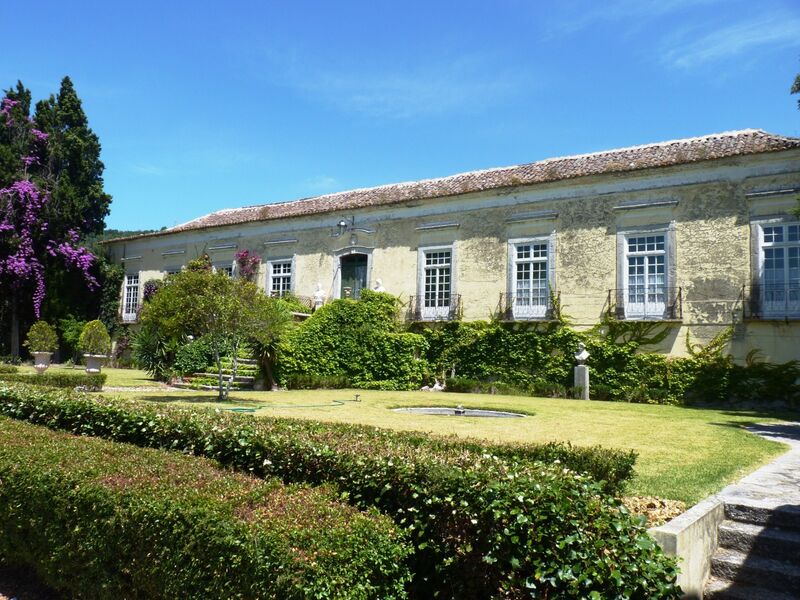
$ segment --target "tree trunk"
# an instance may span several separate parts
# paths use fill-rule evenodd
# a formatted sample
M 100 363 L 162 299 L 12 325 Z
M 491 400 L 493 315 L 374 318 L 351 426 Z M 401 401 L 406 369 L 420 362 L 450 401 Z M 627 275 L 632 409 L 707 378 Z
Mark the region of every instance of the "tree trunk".
M 222 370 L 221 361 L 219 350 L 218 343 L 214 342 L 214 356 L 215 362 L 218 372 L 218 400 L 225 400 L 226 396 L 224 391 Z
M 12 357 L 19 357 L 20 353 L 19 317 L 18 310 L 18 300 L 16 291 L 12 292 L 11 307 L 11 329 L 10 350 Z

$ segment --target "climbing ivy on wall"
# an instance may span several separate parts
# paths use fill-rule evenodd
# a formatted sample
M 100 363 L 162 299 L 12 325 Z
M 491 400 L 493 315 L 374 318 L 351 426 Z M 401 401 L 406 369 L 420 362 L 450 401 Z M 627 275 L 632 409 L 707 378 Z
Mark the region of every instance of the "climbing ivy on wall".
M 397 315 L 400 307 L 398 299 L 386 293 L 362 290 L 360 300 L 339 299 L 319 309 L 284 338 L 279 347 L 277 377 L 280 383 L 292 387 L 293 378 L 313 376 L 323 381 L 333 378 L 344 378 L 355 387 L 378 389 L 414 389 L 422 385 L 427 363 L 422 359 L 427 347 L 425 339 L 419 335 L 402 331 L 398 323 Z

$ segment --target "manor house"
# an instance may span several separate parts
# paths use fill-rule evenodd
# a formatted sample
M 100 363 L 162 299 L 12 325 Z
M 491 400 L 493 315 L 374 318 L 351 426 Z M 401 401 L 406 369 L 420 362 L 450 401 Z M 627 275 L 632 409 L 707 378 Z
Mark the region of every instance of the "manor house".
M 236 251 L 248 250 L 262 256 L 257 282 L 267 293 L 320 299 L 357 298 L 364 288 L 381 288 L 402 298 L 407 320 L 427 322 L 488 319 L 525 323 L 567 318 L 577 327 L 591 327 L 605 318 L 669 324 L 671 332 L 660 350 L 677 355 L 685 352 L 688 331 L 692 342 L 706 342 L 726 327 L 734 325 L 733 354 L 740 361 L 753 349 L 772 362 L 800 359 L 800 219 L 795 212 L 800 204 L 800 140 L 756 130 L 742 130 L 459 174 L 442 178 L 366 188 L 286 202 L 222 210 L 158 232 L 114 240 L 107 244 L 114 260 L 125 266 L 120 319 L 134 323 L 142 300 L 143 282 L 180 270 L 188 261 L 206 252 L 216 268 L 236 276 Z

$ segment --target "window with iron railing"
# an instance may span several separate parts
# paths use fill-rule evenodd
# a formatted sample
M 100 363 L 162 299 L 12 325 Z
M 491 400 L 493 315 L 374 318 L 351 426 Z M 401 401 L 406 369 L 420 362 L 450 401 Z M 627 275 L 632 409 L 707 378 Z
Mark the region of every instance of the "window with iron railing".
M 666 235 L 662 233 L 642 235 L 631 235 L 626 238 L 625 252 L 626 270 L 625 288 L 623 293 L 625 318 L 651 318 L 655 319 L 664 318 L 669 304 L 667 273 L 667 248 Z
M 422 320 L 451 319 L 452 287 L 452 248 L 433 248 L 422 251 L 423 262 L 422 267 L 422 282 L 420 310 L 420 316 Z
M 775 317 L 779 318 L 800 316 L 800 224 L 791 223 L 787 224 L 777 223 L 761 225 L 759 286 L 756 299 L 762 316 L 766 318 Z

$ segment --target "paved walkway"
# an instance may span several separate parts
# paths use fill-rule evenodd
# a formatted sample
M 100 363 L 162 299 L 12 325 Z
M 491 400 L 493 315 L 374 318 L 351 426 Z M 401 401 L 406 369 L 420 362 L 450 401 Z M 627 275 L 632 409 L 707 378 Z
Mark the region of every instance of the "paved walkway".
M 788 424 L 760 424 L 748 427 L 749 431 L 768 439 L 789 444 L 791 450 L 738 482 L 723 489 L 719 494 L 719 498 L 725 502 L 742 504 L 762 508 L 774 508 L 778 506 L 789 505 L 800 506 L 800 423 L 790 423 Z

